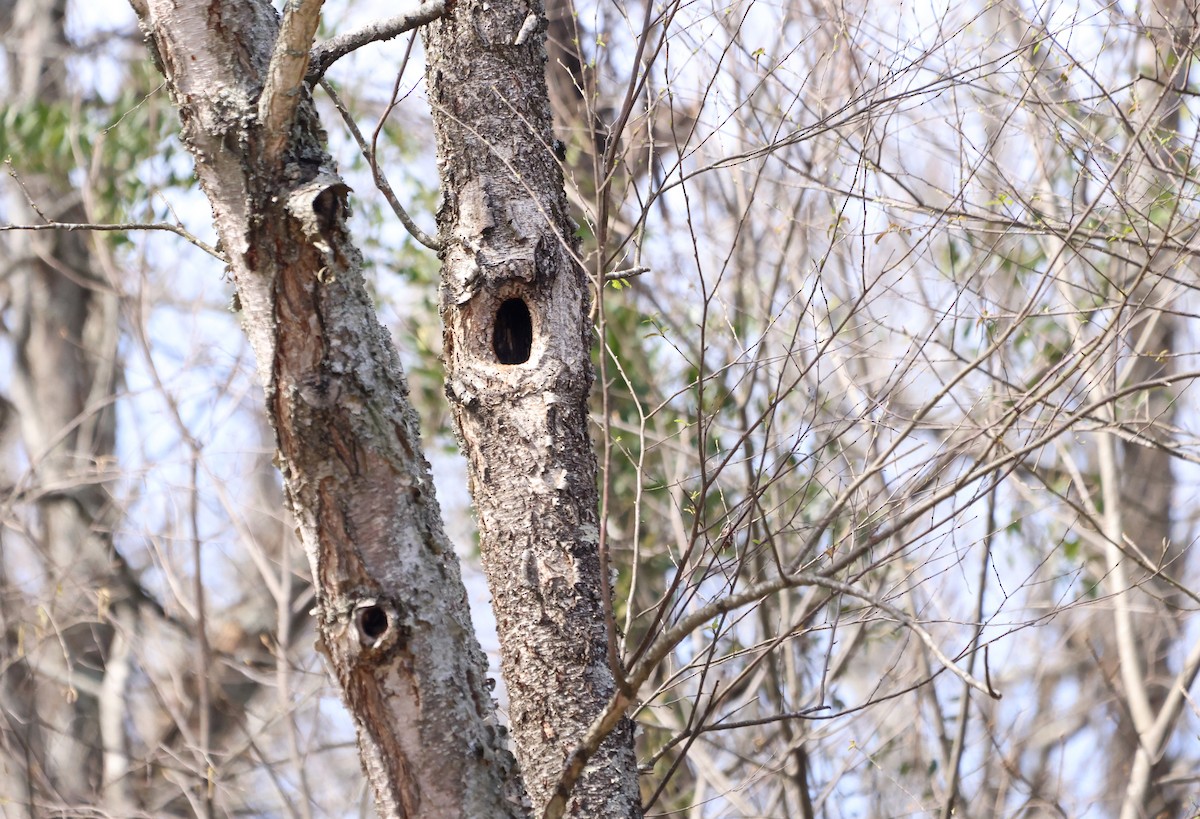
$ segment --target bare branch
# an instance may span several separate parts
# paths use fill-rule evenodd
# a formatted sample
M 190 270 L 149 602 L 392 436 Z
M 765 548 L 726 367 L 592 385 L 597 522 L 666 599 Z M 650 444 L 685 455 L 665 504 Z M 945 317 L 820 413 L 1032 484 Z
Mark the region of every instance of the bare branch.
M 49 222 L 41 224 L 0 224 L 0 232 L 9 231 L 82 231 L 113 232 L 148 231 L 162 231 L 174 233 L 218 260 L 227 261 L 226 256 L 220 250 L 206 243 L 181 226 L 168 223 L 119 223 L 109 224 L 62 222 Z
M 396 16 L 332 38 L 313 47 L 305 81 L 311 85 L 316 84 L 338 59 L 370 43 L 389 40 L 435 20 L 445 14 L 446 0 L 429 0 L 420 4 L 415 8 Z
M 1143 735 L 1135 759 L 1121 814 L 1122 819 L 1136 819 L 1140 814 L 1150 782 L 1153 764 L 1160 759 L 1174 731 L 1190 689 L 1200 671 L 1200 641 L 1196 641 L 1190 649 L 1185 664 L 1173 681 L 1166 700 L 1159 711 L 1150 730 Z
M 857 598 L 880 610 L 912 631 L 945 668 L 960 678 L 967 686 L 997 701 L 1002 696 L 988 684 L 979 680 L 943 652 L 930 635 L 915 619 L 901 610 L 849 584 L 826 576 L 804 573 L 797 573 L 762 582 L 743 591 L 727 595 L 686 615 L 657 639 L 630 671 L 624 685 L 619 687 L 604 712 L 594 720 L 585 736 L 569 758 L 555 792 L 543 815 L 543 819 L 560 819 L 573 786 L 585 768 L 587 761 L 608 735 L 619 723 L 627 707 L 635 701 L 639 690 L 663 659 L 698 628 L 717 617 L 786 589 L 813 586 L 821 587 Z
M 605 281 L 623 281 L 635 278 L 645 273 L 649 272 L 651 268 L 644 266 L 635 266 L 635 267 L 618 270 L 610 272 L 605 275 Z

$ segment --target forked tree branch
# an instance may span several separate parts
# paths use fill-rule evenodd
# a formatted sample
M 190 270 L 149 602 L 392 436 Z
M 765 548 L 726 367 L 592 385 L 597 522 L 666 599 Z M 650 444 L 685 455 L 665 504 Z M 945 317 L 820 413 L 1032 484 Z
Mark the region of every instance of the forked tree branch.
M 359 252 L 346 225 L 348 185 L 328 171 L 302 181 L 280 170 L 286 156 L 320 169 L 334 164 L 321 145 L 318 120 L 303 82 L 319 2 L 289 9 L 282 34 L 275 36 L 275 14 L 267 2 L 194 4 L 149 0 L 142 22 L 184 121 L 182 143 L 196 158 L 197 177 L 210 203 L 242 307 L 242 322 L 255 355 L 290 507 L 315 579 L 318 644 L 336 675 L 356 726 L 361 759 L 381 816 L 519 816 L 523 795 L 519 775 L 497 727 L 486 681 L 486 661 L 472 630 L 457 557 L 444 531 L 400 361 L 363 281 Z M 254 97 L 265 84 L 275 100 Z M 243 60 L 222 59 L 230 52 L 248 56 Z

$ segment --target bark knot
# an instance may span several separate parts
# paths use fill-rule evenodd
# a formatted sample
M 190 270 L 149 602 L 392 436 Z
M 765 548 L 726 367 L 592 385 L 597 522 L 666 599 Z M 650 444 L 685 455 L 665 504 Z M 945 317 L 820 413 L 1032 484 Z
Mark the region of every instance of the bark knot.
M 345 222 L 350 212 L 348 198 L 351 188 L 335 174 L 323 168 L 307 181 L 294 188 L 287 198 L 286 208 L 290 215 L 298 221 L 303 233 L 324 256 L 328 267 L 345 268 L 348 264 L 341 248 L 348 238 Z M 324 274 L 329 284 L 333 280 L 331 271 Z

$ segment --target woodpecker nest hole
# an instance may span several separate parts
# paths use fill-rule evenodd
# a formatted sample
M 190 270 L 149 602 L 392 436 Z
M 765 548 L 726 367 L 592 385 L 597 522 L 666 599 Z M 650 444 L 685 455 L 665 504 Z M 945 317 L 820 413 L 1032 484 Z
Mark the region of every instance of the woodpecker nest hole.
M 529 308 L 524 299 L 513 297 L 505 299 L 499 306 L 494 317 L 492 345 L 497 358 L 502 365 L 518 365 L 529 361 L 533 342 L 533 322 Z

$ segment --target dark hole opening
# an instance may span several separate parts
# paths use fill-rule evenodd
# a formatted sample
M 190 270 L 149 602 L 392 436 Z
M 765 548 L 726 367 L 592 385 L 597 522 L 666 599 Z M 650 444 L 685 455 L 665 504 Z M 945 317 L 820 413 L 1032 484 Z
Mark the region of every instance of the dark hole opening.
M 508 365 L 520 364 L 528 361 L 532 347 L 533 333 L 531 314 L 525 302 L 519 298 L 510 298 L 503 302 L 496 313 L 493 336 L 493 346 L 500 363 Z
M 385 634 L 388 628 L 388 619 L 386 611 L 381 607 L 376 605 L 362 608 L 357 612 L 359 629 L 361 634 L 373 643 Z

